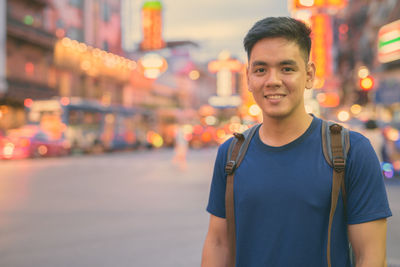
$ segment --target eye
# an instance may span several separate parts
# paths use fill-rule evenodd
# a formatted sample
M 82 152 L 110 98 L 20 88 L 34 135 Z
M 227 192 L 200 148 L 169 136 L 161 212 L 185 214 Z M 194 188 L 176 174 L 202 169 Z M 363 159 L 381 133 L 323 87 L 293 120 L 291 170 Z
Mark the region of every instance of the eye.
M 265 68 L 258 68 L 253 71 L 256 73 L 264 73 L 265 72 Z
M 282 71 L 285 72 L 290 72 L 294 71 L 294 68 L 290 67 L 286 67 L 282 68 Z

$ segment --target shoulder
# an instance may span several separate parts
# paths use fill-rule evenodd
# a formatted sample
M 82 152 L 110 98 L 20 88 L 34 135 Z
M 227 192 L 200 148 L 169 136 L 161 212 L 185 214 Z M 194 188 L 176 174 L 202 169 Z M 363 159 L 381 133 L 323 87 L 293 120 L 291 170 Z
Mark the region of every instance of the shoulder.
M 380 164 L 375 151 L 371 143 L 368 138 L 367 138 L 362 134 L 358 132 L 353 131 L 349 131 L 350 147 L 348 154 L 349 169 L 355 168 L 356 169 L 363 169 L 371 171 L 373 169 L 380 173 Z
M 348 131 L 350 146 L 350 150 L 357 148 L 368 146 L 370 143 L 368 138 L 358 131 L 353 130 L 348 127 L 345 126 L 340 123 L 334 122 L 335 121 L 330 121 L 319 119 L 321 122 L 322 125 L 324 122 L 326 126 L 324 127 L 328 127 L 332 124 L 338 124 L 342 126 L 346 131 Z M 325 131 L 329 134 L 329 130 Z
M 229 147 L 232 142 L 234 138 L 233 136 L 231 137 L 225 141 L 219 146 L 218 150 L 222 152 L 227 152 L 229 148 Z
M 350 144 L 350 149 L 352 150 L 365 149 L 371 146 L 370 143 L 369 139 L 359 132 L 349 130 Z
M 233 136 L 232 136 L 224 142 L 218 147 L 217 160 L 217 161 L 222 163 L 226 161 L 227 155 L 229 148 L 229 147 L 232 142 L 234 138 Z

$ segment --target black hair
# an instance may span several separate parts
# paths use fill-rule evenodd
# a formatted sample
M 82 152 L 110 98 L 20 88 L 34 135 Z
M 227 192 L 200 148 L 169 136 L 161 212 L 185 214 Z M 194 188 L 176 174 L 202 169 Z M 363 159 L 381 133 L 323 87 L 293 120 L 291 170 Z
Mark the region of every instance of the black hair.
M 294 42 L 299 46 L 301 52 L 303 52 L 306 64 L 308 62 L 311 49 L 311 37 L 310 39 L 311 30 L 306 24 L 300 21 L 293 18 L 287 17 L 268 17 L 258 21 L 254 25 L 248 32 L 243 41 L 245 50 L 249 59 L 253 48 L 256 43 L 261 40 L 267 38 L 281 37 Z
M 378 128 L 378 126 L 375 120 L 369 119 L 365 124 L 365 128 L 368 129 L 374 129 Z

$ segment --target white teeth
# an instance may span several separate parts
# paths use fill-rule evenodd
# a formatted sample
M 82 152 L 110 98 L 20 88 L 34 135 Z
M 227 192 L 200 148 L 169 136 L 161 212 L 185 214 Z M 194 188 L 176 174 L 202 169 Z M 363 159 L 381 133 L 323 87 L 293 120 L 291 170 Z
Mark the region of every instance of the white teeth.
M 276 99 L 283 98 L 283 95 L 269 95 L 267 96 L 266 97 L 266 98 L 271 99 Z

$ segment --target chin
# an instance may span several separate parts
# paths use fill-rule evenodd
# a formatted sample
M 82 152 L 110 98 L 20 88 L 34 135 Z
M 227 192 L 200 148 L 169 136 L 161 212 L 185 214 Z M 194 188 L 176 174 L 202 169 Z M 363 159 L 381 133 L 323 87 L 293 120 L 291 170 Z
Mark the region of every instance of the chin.
M 262 113 L 264 113 L 264 117 L 268 118 L 277 119 L 283 119 L 289 117 L 290 117 L 293 112 L 281 110 L 266 110 Z
M 281 120 L 289 116 L 285 115 L 287 114 L 275 113 L 273 114 L 266 114 L 265 118 L 266 117 L 272 119 L 279 119 Z

